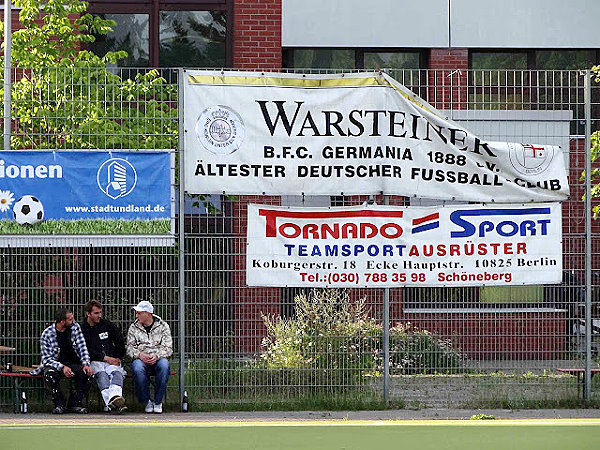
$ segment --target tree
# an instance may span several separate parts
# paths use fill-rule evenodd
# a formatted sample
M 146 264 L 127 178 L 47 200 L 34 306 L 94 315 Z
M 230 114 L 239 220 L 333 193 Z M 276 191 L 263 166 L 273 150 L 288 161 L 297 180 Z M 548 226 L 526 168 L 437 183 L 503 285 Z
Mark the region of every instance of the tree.
M 116 23 L 85 13 L 88 3 L 81 0 L 15 0 L 15 5 L 21 8 L 19 19 L 22 28 L 12 33 L 12 66 L 16 69 L 12 89 L 12 103 L 13 131 L 10 148 L 26 149 L 171 149 L 177 146 L 177 123 L 176 86 L 168 83 L 155 69 L 143 73 L 137 72 L 132 79 L 109 67 L 128 55 L 124 51 L 110 52 L 101 57 L 82 49 L 82 45 L 93 42 L 95 34 L 107 34 Z
M 19 15 L 20 29 L 12 33 L 11 64 L 13 68 L 11 149 L 174 149 L 177 144 L 177 123 L 176 86 L 170 84 L 155 70 L 137 73 L 131 78 L 122 76 L 120 71 L 110 67 L 127 55 L 124 51 L 112 52 L 99 57 L 81 48 L 95 39 L 93 34 L 107 34 L 116 23 L 85 13 L 88 4 L 80 0 L 14 0 L 14 4 L 21 8 Z M 177 264 L 175 257 L 154 257 L 152 249 L 118 248 L 110 258 L 111 249 L 98 251 L 93 248 L 58 249 L 50 247 L 35 250 L 8 248 L 0 252 L 3 270 L 0 276 L 0 335 L 9 337 L 24 336 L 29 339 L 16 339 L 19 350 L 27 358 L 24 362 L 31 365 L 39 357 L 32 354 L 30 349 L 35 348 L 42 325 L 59 303 L 76 304 L 92 294 L 97 298 L 111 300 L 111 307 L 123 313 L 135 298 L 127 298 L 127 293 L 140 292 L 161 300 L 174 293 L 173 266 Z M 159 283 L 155 277 L 166 274 Z
M 592 200 L 600 198 L 600 168 L 596 167 L 591 170 L 590 178 L 592 186 L 591 189 L 591 194 Z M 591 158 L 592 164 L 600 159 L 600 129 L 591 134 Z M 600 65 L 592 66 L 592 71 L 595 82 L 600 82 Z M 593 216 L 596 220 L 600 214 L 600 205 L 596 205 L 592 207 Z M 581 176 L 584 180 L 585 174 Z

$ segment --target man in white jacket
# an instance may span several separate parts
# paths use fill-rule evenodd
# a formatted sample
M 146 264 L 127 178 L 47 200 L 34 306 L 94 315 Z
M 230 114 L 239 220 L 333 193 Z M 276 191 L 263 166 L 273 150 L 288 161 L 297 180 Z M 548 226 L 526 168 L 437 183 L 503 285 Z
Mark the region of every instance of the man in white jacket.
M 127 338 L 126 353 L 133 360 L 132 369 L 136 394 L 139 402 L 146 405 L 145 412 L 162 413 L 162 404 L 170 374 L 170 367 L 168 359 L 173 353 L 172 337 L 169 325 L 159 317 L 155 315 L 153 305 L 148 301 L 140 301 L 138 305 L 132 308 L 136 311 L 136 320 L 129 328 Z M 149 381 L 148 376 L 155 375 L 155 386 L 154 399 L 150 398 Z

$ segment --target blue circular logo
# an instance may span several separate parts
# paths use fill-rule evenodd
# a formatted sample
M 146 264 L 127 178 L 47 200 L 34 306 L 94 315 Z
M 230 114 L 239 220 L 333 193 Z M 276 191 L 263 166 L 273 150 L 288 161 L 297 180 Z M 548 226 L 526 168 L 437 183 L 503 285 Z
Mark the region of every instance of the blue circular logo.
M 137 181 L 137 173 L 133 165 L 127 160 L 120 158 L 111 158 L 103 163 L 99 168 L 97 174 L 97 184 L 104 194 L 113 199 L 115 199 L 126 196 L 132 192 L 136 185 Z

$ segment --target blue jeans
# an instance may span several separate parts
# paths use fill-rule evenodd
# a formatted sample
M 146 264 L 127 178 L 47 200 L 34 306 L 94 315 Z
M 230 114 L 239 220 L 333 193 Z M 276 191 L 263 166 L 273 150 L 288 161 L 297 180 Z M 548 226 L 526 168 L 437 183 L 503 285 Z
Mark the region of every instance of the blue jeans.
M 135 359 L 132 364 L 133 377 L 136 394 L 139 402 L 145 404 L 150 400 L 149 383 L 149 376 L 155 375 L 155 381 L 154 404 L 161 404 L 165 395 L 168 381 L 170 374 L 170 368 L 169 361 L 164 358 L 160 358 L 154 365 L 147 365 L 139 359 Z

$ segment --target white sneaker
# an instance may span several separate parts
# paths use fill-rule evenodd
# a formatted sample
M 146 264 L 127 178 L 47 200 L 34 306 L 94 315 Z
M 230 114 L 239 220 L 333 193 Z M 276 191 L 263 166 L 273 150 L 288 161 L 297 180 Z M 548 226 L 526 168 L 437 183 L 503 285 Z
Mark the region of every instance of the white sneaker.
M 154 412 L 156 407 L 155 406 L 153 401 L 151 400 L 149 400 L 145 408 L 145 412 L 147 413 L 151 413 Z M 162 411 L 162 405 L 160 405 L 161 407 L 161 413 Z
M 163 412 L 162 409 L 162 403 L 158 403 L 160 404 L 154 404 L 153 411 L 155 413 L 161 414 Z

